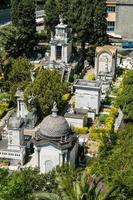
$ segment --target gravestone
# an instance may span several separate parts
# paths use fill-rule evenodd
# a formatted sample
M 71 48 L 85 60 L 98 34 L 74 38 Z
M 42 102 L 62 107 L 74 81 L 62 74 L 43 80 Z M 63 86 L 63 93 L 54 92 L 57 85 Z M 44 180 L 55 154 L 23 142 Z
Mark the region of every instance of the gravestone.
M 116 69 L 117 61 L 117 52 L 116 47 L 110 45 L 106 45 L 104 46 L 98 47 L 96 48 L 95 61 L 95 74 L 98 79 L 99 75 L 101 79 L 102 76 L 106 76 L 107 79 L 111 79 L 114 78 Z

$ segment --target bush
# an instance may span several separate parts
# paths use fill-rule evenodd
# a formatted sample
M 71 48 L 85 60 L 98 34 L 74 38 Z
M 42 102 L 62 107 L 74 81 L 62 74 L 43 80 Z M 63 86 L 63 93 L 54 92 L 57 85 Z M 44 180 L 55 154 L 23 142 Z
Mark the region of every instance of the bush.
M 71 94 L 70 93 L 66 93 L 66 94 L 62 96 L 62 100 L 66 102 L 70 100 Z
M 95 80 L 95 76 L 93 72 L 92 71 L 89 75 L 88 73 L 87 80 L 91 80 L 89 81 L 94 80 Z
M 38 40 L 42 42 L 46 42 L 48 38 L 47 33 L 46 31 L 42 31 L 39 33 L 37 33 Z
M 79 128 L 73 127 L 72 126 L 72 131 L 76 133 L 77 134 L 87 134 L 89 131 L 88 127 Z
M 91 127 L 89 130 L 89 136 L 93 139 L 101 139 L 105 137 L 109 137 L 111 133 L 113 130 L 115 120 L 118 114 L 118 109 L 113 107 L 110 112 L 110 113 L 106 119 L 105 122 L 105 128 L 101 128 Z
M 10 165 L 10 161 L 8 160 L 2 159 L 1 161 L 0 159 L 0 164 L 2 164 L 8 166 Z
M 1 93 L 0 96 L 0 101 L 4 99 L 10 100 L 10 94 L 3 92 L 5 93 Z
M 3 117 L 6 111 L 9 106 L 9 103 L 5 102 L 1 102 L 0 105 L 0 119 Z
M 108 115 L 106 114 L 101 114 L 99 117 L 99 122 L 101 123 L 105 123 L 106 119 Z

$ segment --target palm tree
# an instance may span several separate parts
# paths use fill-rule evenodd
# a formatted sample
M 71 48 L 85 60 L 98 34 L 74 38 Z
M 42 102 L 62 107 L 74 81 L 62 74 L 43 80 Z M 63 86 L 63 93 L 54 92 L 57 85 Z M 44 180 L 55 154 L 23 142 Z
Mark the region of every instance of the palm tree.
M 34 196 L 36 200 L 98 200 L 98 198 L 100 194 L 101 189 L 98 188 L 98 184 L 99 184 L 101 180 L 95 181 L 91 176 L 92 180 L 93 181 L 90 181 L 86 173 L 85 171 L 79 178 L 78 176 L 76 181 L 72 181 L 72 177 L 69 176 L 69 173 L 68 175 L 63 177 L 59 176 L 56 177 L 56 178 L 58 185 L 58 195 L 51 193 L 42 192 L 40 193 L 35 193 Z

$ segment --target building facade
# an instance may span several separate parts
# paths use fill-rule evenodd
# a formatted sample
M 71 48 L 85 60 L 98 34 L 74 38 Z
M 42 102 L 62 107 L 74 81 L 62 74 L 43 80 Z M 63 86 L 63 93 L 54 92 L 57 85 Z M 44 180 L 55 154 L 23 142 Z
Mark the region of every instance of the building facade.
M 106 4 L 107 2 L 107 12 L 106 16 L 107 22 L 107 32 L 110 32 L 108 33 L 113 32 L 115 31 L 116 21 L 116 0 L 107 0 Z
M 107 7 L 107 13 L 106 17 L 107 21 L 107 33 L 114 33 L 118 35 L 122 36 L 123 39 L 133 39 L 133 25 L 132 21 L 133 5 L 133 0 L 108 0 L 106 1 Z
M 133 0 L 118 0 L 116 4 L 116 24 L 115 33 L 121 35 L 123 39 L 133 39 L 133 24 L 132 20 L 133 10 Z

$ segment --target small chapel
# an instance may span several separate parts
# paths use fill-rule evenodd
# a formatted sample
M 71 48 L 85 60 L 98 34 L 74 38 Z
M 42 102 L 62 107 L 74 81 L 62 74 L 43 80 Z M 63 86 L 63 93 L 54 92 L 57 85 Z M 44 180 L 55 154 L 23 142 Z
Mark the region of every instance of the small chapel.
M 40 123 L 33 139 L 34 149 L 35 149 L 34 156 L 34 164 L 39 168 L 42 173 L 46 173 L 50 171 L 58 165 L 62 166 L 65 163 L 69 163 L 74 166 L 75 166 L 77 158 L 78 148 L 78 139 L 76 135 L 72 133 L 72 132 L 66 120 L 63 116 L 58 115 L 58 110 L 56 104 L 55 102 L 52 110 L 52 114 L 51 114 L 44 118 L 42 122 Z

